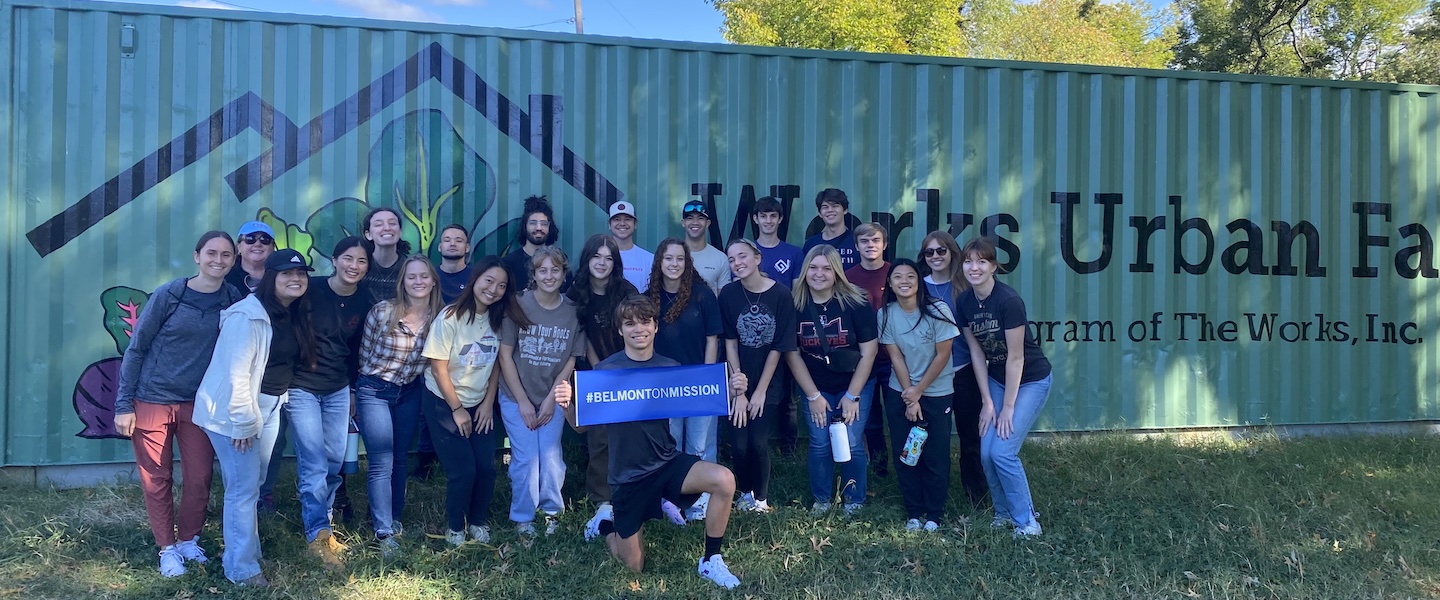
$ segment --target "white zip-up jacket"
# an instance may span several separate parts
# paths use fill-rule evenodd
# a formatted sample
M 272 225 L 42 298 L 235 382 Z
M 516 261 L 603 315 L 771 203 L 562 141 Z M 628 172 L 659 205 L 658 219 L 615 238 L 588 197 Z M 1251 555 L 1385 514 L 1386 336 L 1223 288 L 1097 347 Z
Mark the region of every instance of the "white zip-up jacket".
M 256 295 L 249 295 L 221 313 L 219 338 L 197 393 L 193 413 L 193 423 L 199 427 L 235 439 L 255 438 L 260 434 L 262 424 L 258 398 L 270 350 L 272 329 L 268 314 Z

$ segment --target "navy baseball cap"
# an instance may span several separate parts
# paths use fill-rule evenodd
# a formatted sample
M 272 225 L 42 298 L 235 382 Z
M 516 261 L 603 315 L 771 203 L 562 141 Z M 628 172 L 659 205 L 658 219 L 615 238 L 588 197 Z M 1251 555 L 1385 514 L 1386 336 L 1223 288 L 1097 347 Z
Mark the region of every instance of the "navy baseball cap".
M 268 271 L 275 271 L 280 272 L 295 269 L 299 269 L 313 272 L 314 268 L 310 266 L 304 258 L 298 251 L 291 249 L 283 249 L 273 252 L 266 261 L 265 268 Z

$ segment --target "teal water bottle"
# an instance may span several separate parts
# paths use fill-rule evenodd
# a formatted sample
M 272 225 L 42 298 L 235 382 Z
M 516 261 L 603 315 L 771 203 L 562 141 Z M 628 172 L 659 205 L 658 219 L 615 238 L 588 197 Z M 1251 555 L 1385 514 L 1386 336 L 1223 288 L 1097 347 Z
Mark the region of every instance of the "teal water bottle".
M 928 438 L 927 423 L 922 420 L 915 425 L 910 431 L 902 451 L 900 459 L 902 463 L 908 466 L 915 466 L 918 462 L 923 449 L 923 445 Z

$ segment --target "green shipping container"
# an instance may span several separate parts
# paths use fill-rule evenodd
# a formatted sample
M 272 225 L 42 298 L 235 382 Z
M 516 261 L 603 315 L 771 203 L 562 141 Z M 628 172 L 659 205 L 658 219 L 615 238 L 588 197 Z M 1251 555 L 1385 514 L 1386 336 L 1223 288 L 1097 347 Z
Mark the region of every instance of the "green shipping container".
M 694 197 L 714 203 L 713 241 L 751 232 L 747 213 L 757 196 L 777 195 L 790 210 L 783 234 L 794 243 L 817 228 L 813 197 L 827 186 L 847 190 L 855 217 L 889 226 L 895 253 L 913 257 L 925 232 L 944 227 L 962 239 L 991 234 L 1054 368 L 1054 387 L 1038 427 L 1053 430 L 1412 421 L 1440 418 L 1435 236 L 1440 230 L 1440 101 L 1438 88 L 1055 65 L 795 51 L 122 4 L 3 0 L 0 47 L 14 50 L 0 68 L 0 180 L 4 187 L 4 380 L 0 395 L 0 465 L 61 465 L 129 461 L 130 445 L 111 437 L 115 376 L 132 321 L 157 285 L 194 272 L 190 251 L 199 233 L 262 218 L 328 273 L 327 251 L 372 206 L 404 206 L 407 238 L 431 254 L 441 225 L 463 223 L 482 252 L 497 252 L 512 242 L 523 197 L 546 193 L 556 206 L 562 248 L 576 253 L 587 234 L 604 231 L 608 206 L 624 198 L 639 207 L 641 246 L 678 233 L 680 204 Z

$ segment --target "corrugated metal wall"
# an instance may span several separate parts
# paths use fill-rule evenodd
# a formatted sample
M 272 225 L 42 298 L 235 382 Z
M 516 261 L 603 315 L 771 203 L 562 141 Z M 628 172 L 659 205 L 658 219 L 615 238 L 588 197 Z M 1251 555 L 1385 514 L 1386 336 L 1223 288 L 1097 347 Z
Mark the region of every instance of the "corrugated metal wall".
M 849 191 L 855 213 L 914 219 L 894 240 L 899 254 L 914 255 L 937 198 L 941 224 L 993 221 L 1016 271 L 1004 278 L 1026 297 L 1031 320 L 1063 322 L 1039 327 L 1057 372 L 1042 428 L 1068 430 L 1436 419 L 1437 415 L 1435 273 L 1412 280 L 1397 274 L 1396 253 L 1440 229 L 1440 104 L 1434 88 L 803 52 L 546 35 L 528 39 L 506 32 L 354 21 L 241 13 L 91 3 L 5 4 L 2 42 L 16 50 L 3 76 L 10 85 L 3 118 L 7 290 L 3 464 L 61 464 L 128 460 L 127 443 L 78 437 L 107 384 L 104 367 L 83 376 L 89 366 L 118 356 L 116 300 L 193 272 L 189 248 L 207 228 L 231 229 L 269 209 L 324 266 L 323 252 L 369 203 L 426 207 L 453 193 L 425 222 L 464 222 L 487 250 L 502 245 L 523 197 L 544 192 L 555 202 L 567 250 L 605 228 L 605 206 L 623 196 L 640 207 L 642 246 L 677 232 L 680 203 L 717 185 L 718 235 L 727 235 L 748 185 L 757 196 L 796 185 L 788 238 L 798 243 L 814 215 L 814 193 L 831 186 Z M 1245 313 L 1276 313 L 1282 322 L 1346 321 L 1352 341 L 1315 341 L 1321 325 L 1304 326 L 1311 341 L 1252 341 Z M 1281 244 L 1272 221 L 1314 224 L 1322 276 L 1306 276 L 1306 237 L 1294 243 L 1297 275 L 1276 274 Z M 1222 266 L 1227 248 L 1250 237 L 1229 224 L 1246 218 L 1258 228 L 1263 274 L 1233 274 Z M 1366 342 L 1368 313 L 1378 321 L 1409 322 L 1417 344 Z M 1199 341 L 1199 321 L 1177 313 L 1205 313 L 1212 322 L 1236 321 L 1237 341 Z M 1110 322 L 1112 341 L 1063 341 L 1067 321 Z M 1205 246 L 1195 219 L 1214 232 L 1214 257 L 1203 273 L 1176 272 L 1177 250 L 1191 263 L 1204 258 Z M 1084 275 L 1066 263 L 1068 239 L 1077 263 L 1110 256 L 1104 268 Z M 1067 192 L 1078 193 L 1073 236 L 1061 227 Z M 1165 224 L 1142 245 L 1138 232 L 1156 216 Z M 1364 251 L 1376 277 L 1354 276 Z M 1434 265 L 1433 248 L 1407 262 Z M 1375 215 L 1359 216 L 1354 203 L 1374 203 Z M 1364 228 L 1389 246 L 1362 244 Z

